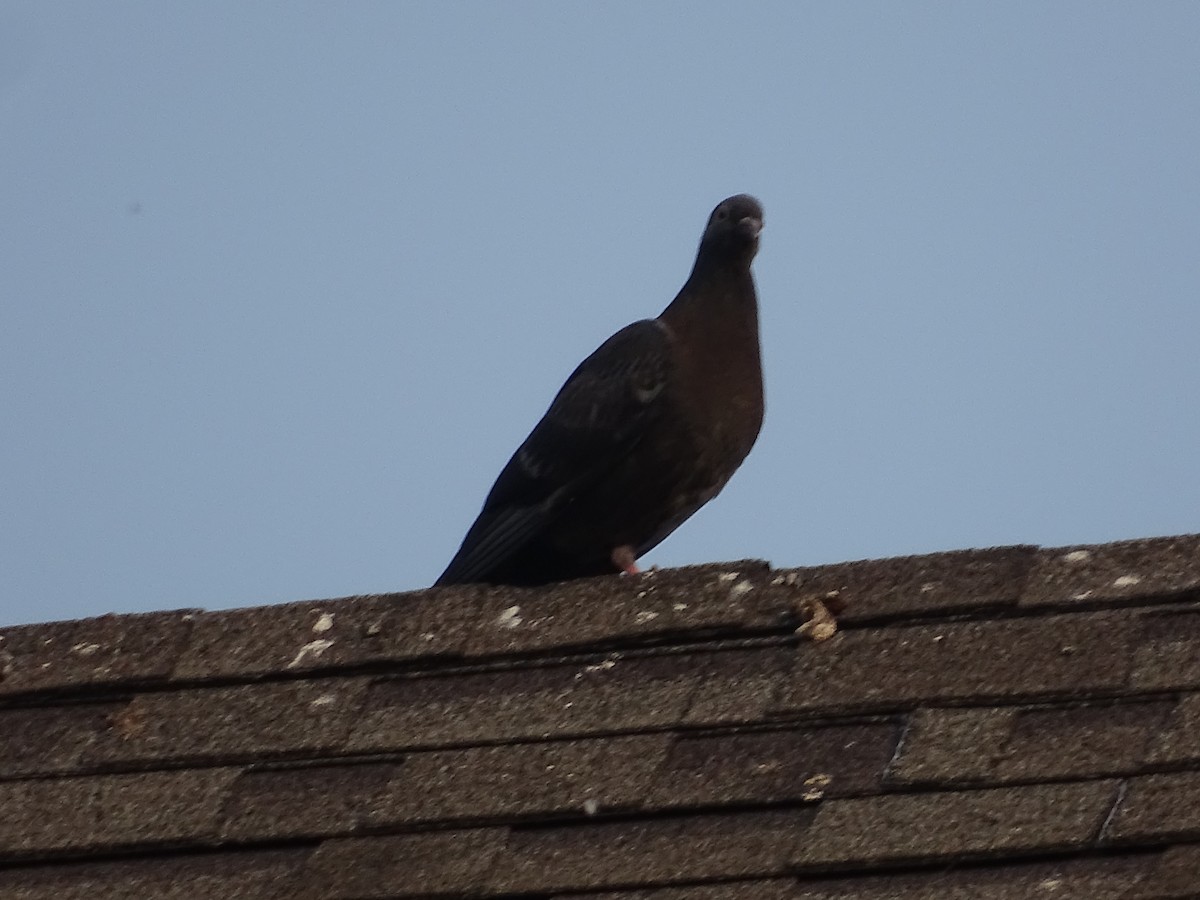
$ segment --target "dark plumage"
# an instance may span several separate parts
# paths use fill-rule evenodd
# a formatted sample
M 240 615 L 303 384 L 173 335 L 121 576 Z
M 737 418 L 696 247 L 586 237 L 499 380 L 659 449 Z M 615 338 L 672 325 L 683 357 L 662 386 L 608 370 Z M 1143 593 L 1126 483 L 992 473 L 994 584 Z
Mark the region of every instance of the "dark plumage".
M 576 368 L 543 417 L 503 469 L 461 547 L 435 584 L 474 583 L 533 585 L 619 571 L 636 572 L 635 560 L 655 546 L 723 488 L 750 450 L 760 430 L 764 410 L 755 285 L 749 268 L 758 248 L 764 213 L 755 198 L 740 194 L 720 202 L 708 220 L 692 272 L 677 296 L 656 319 L 638 321 L 618 331 Z

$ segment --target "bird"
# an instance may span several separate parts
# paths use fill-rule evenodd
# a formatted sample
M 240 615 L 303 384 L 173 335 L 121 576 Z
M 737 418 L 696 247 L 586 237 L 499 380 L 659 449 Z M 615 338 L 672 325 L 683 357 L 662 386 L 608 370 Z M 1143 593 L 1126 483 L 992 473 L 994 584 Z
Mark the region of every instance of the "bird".
M 638 574 L 637 561 L 721 491 L 749 453 L 760 432 L 765 410 L 756 289 L 751 266 L 758 250 L 765 217 L 760 202 L 741 193 L 719 202 L 707 221 L 692 270 L 676 296 L 656 318 L 637 321 L 615 332 L 572 372 L 541 419 L 500 472 L 478 516 L 435 586 L 474 583 L 535 586 L 604 574 Z

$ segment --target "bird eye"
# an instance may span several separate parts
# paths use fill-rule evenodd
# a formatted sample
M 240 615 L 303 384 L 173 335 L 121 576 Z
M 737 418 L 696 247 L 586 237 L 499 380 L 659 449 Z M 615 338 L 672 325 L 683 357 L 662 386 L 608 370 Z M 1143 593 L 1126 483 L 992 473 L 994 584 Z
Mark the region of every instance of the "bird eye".
M 718 221 L 722 221 L 728 218 L 728 213 L 726 209 L 722 208 L 717 210 L 716 214 L 716 218 Z

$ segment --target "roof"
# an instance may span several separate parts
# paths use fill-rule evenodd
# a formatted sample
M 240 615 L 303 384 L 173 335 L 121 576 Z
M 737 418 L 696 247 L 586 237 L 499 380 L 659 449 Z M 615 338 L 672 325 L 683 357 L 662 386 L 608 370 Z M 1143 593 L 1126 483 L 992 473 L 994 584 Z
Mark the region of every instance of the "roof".
M 1018 546 L 785 570 L 750 561 L 586 580 L 540 589 L 463 587 L 218 612 L 184 610 L 0 629 L 0 897 L 12 900 L 126 898 L 256 900 L 478 897 L 631 900 L 779 900 L 1195 896 L 1200 862 L 1200 535 L 1053 549 Z M 836 635 L 824 637 L 826 607 L 838 612 Z

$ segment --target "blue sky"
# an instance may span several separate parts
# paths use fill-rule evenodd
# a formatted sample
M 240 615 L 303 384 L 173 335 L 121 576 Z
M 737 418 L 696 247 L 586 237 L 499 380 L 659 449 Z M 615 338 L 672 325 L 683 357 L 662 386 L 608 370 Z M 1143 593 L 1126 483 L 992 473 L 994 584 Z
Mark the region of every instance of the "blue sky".
M 725 492 L 643 561 L 664 566 L 753 557 L 791 566 L 1009 543 L 1069 544 L 1200 530 L 1200 3 L 613 3 L 599 4 L 2 2 L 0 20 L 0 624 L 187 606 L 214 608 L 424 587 L 443 569 L 499 470 L 577 362 L 622 324 L 658 313 L 686 278 L 707 213 L 725 195 L 746 191 L 763 200 L 767 222 L 757 268 L 769 410 L 759 444 Z

